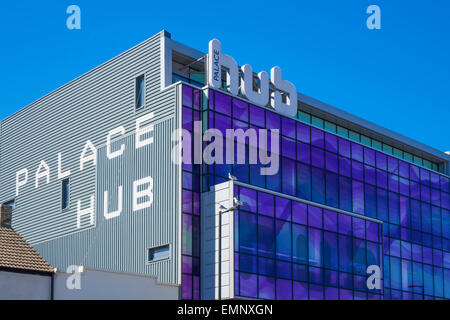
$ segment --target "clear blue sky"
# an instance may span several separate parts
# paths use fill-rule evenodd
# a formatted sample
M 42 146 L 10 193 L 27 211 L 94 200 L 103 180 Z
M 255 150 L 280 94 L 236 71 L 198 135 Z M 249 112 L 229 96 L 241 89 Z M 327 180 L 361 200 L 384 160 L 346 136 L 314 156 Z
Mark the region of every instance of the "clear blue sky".
M 390 0 L 357 0 L 335 1 L 330 0 L 252 1 L 131 1 L 54 0 L 49 1 L 0 1 L 0 33 L 1 39 L 0 62 L 1 77 L 0 84 L 1 102 L 0 119 L 4 118 L 49 92 L 164 29 L 171 33 L 173 39 L 206 52 L 209 39 L 218 38 L 222 43 L 223 51 L 233 56 L 239 64 L 250 63 L 255 71 L 268 70 L 277 64 L 283 69 L 283 77 L 293 82 L 298 91 L 330 104 L 443 151 L 450 150 L 450 26 L 449 22 L 450 0 Z M 368 30 L 366 26 L 366 8 L 373 3 L 381 7 L 382 30 Z M 68 30 L 66 26 L 66 9 L 71 3 L 81 7 L 82 30 Z

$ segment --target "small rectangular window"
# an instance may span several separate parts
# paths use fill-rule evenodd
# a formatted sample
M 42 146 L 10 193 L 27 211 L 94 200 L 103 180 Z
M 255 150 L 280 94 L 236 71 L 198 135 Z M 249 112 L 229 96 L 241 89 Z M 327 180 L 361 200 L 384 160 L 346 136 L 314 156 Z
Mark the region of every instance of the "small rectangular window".
M 170 255 L 170 249 L 168 243 L 167 245 L 151 248 L 149 249 L 148 258 L 148 262 L 152 262 L 168 259 Z
M 6 202 L 3 204 L 9 206 L 12 208 L 13 211 L 15 208 L 15 200 L 11 200 Z
M 136 109 L 143 107 L 145 103 L 145 75 L 142 75 L 136 78 L 136 85 L 135 92 L 136 96 L 135 97 Z
M 70 198 L 70 180 L 68 179 L 66 179 L 62 181 L 62 200 L 61 205 L 62 209 L 66 209 L 69 208 Z

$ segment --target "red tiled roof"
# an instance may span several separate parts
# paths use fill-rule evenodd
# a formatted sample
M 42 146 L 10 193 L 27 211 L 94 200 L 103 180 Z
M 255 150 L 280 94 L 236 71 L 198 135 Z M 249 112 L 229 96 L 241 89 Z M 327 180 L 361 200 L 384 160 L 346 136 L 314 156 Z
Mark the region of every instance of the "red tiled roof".
M 28 244 L 20 234 L 12 229 L 4 227 L 0 227 L 0 267 L 7 268 L 18 269 L 28 271 L 53 272 L 53 269 L 47 262 L 32 246 Z

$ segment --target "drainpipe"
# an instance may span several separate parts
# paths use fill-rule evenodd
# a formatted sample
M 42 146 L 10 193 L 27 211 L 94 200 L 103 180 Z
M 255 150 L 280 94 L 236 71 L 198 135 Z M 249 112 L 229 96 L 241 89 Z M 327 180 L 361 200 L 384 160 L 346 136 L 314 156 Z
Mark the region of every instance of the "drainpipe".
M 55 277 L 57 270 L 57 268 L 54 268 L 54 270 L 51 274 L 51 286 L 50 291 L 51 289 L 50 296 L 50 300 L 54 300 L 54 293 Z

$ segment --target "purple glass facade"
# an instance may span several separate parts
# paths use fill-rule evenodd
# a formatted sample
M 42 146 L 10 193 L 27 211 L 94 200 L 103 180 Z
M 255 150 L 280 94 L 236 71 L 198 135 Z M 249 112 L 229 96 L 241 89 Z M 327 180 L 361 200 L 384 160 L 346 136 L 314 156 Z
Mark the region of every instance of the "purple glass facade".
M 239 182 L 250 186 L 239 188 L 255 194 L 254 198 L 243 195 L 240 189 L 236 189 L 236 197 L 245 204 L 236 214 L 237 228 L 235 279 L 236 294 L 245 297 L 278 299 L 450 299 L 450 189 L 448 177 L 294 119 L 288 118 L 211 89 L 206 99 L 200 91 L 183 85 L 183 128 L 193 132 L 193 121 L 202 119 L 202 129 L 215 128 L 223 131 L 228 128 L 280 129 L 280 171 L 273 176 L 261 176 L 259 169 L 264 166 L 244 164 L 183 165 L 183 279 L 183 298 L 199 298 L 200 193 L 208 190 L 210 186 L 227 181 L 229 172 L 237 178 Z M 378 257 L 383 273 L 383 288 L 378 292 L 364 288 L 367 275 L 362 270 L 381 246 L 384 253 Z M 321 205 L 382 221 L 382 225 L 331 210 L 321 209 Z M 318 205 L 309 205 L 273 194 L 279 194 L 309 201 Z M 254 229 L 254 233 L 243 232 L 242 224 Z M 333 242 L 337 256 L 328 256 Z M 268 233 L 271 237 L 259 238 L 259 231 Z M 289 202 L 289 210 L 280 210 L 284 202 Z M 262 188 L 268 192 L 252 191 L 251 186 Z

